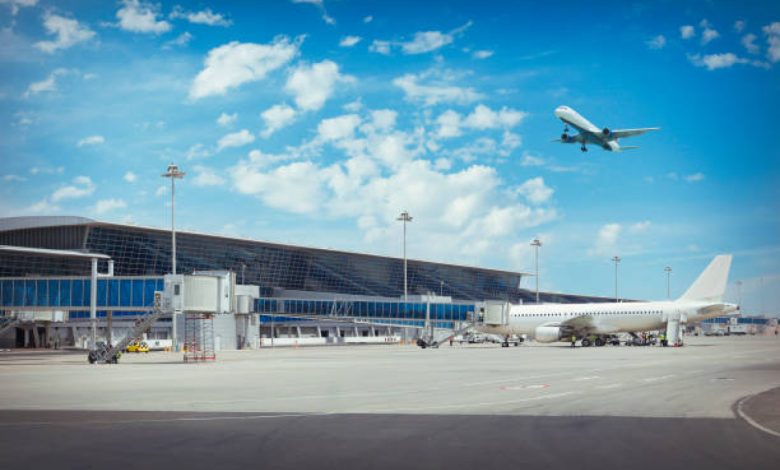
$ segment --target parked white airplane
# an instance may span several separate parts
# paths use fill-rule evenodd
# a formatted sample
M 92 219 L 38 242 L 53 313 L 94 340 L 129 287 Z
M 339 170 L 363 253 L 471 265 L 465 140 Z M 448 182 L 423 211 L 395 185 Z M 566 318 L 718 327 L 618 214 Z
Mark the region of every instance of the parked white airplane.
M 599 346 L 603 345 L 608 335 L 623 332 L 632 333 L 665 329 L 670 322 L 676 324 L 698 322 L 706 319 L 725 315 L 739 310 L 739 305 L 721 302 L 725 290 L 732 257 L 728 255 L 717 255 L 680 299 L 672 301 L 609 303 L 518 305 L 511 306 L 504 324 L 490 325 L 487 321 L 478 328 L 482 332 L 502 335 L 525 334 L 540 342 L 552 342 L 571 339 L 572 335 L 582 339 L 584 347 L 590 345 L 590 338 L 596 335 L 595 344 Z
M 564 131 L 560 139 L 556 139 L 555 142 L 570 143 L 580 143 L 582 153 L 587 151 L 586 143 L 591 143 L 597 145 L 608 151 L 613 151 L 617 152 L 629 149 L 639 148 L 635 146 L 629 146 L 621 147 L 617 139 L 640 135 L 649 131 L 660 130 L 658 127 L 634 129 L 629 129 L 611 130 L 607 128 L 600 129 L 571 108 L 567 106 L 559 106 L 555 111 L 555 115 L 564 122 L 565 126 Z M 579 133 L 575 135 L 569 135 L 569 126 L 574 127 Z

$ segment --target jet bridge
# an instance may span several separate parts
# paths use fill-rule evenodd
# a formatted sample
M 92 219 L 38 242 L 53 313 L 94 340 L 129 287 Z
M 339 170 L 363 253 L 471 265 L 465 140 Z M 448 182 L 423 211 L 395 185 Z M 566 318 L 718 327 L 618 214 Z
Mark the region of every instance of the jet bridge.
M 484 314 L 482 319 L 482 323 L 488 326 L 505 326 L 509 324 L 509 318 L 510 304 L 506 302 L 485 301 Z

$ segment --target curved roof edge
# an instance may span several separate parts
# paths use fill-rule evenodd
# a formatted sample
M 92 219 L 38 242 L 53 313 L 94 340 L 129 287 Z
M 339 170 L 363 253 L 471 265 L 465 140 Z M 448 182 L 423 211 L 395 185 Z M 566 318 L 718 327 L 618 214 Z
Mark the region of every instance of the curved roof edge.
M 24 229 L 58 226 L 74 225 L 93 224 L 97 221 L 88 218 L 75 216 L 21 216 L 17 217 L 0 218 L 0 231 L 6 231 Z

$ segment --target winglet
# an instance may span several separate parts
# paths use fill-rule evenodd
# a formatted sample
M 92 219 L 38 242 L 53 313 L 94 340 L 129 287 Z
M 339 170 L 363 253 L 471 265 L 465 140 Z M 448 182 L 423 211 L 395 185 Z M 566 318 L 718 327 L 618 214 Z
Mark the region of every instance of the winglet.
M 684 294 L 678 300 L 720 302 L 725 291 L 732 259 L 732 255 L 717 255 Z

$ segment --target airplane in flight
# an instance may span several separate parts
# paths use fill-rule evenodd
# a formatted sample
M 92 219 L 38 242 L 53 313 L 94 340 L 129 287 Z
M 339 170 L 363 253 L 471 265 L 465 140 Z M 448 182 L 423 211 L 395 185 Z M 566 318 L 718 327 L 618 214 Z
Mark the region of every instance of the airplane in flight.
M 572 335 L 581 340 L 583 346 L 590 346 L 592 337 L 596 346 L 603 346 L 610 335 L 622 332 L 630 333 L 663 330 L 671 323 L 678 328 L 681 323 L 692 323 L 715 317 L 727 315 L 740 310 L 738 305 L 723 302 L 722 298 L 726 287 L 732 255 L 717 255 L 684 294 L 679 299 L 671 301 L 569 304 L 511 305 L 499 321 L 491 320 L 487 311 L 483 323 L 477 328 L 480 332 L 504 336 L 525 334 L 542 343 L 571 340 Z M 667 333 L 676 338 L 679 328 L 674 334 Z
M 563 133 L 560 139 L 555 139 L 554 142 L 571 143 L 577 143 L 581 144 L 580 150 L 585 153 L 588 150 L 586 144 L 591 143 L 599 146 L 608 151 L 619 152 L 625 150 L 639 148 L 635 146 L 620 146 L 618 139 L 640 135 L 650 131 L 661 130 L 657 127 L 632 129 L 623 129 L 613 130 L 606 128 L 600 129 L 571 108 L 567 106 L 559 106 L 555 111 L 556 117 L 563 121 L 565 125 Z M 579 132 L 574 135 L 569 135 L 569 126 L 574 128 Z

